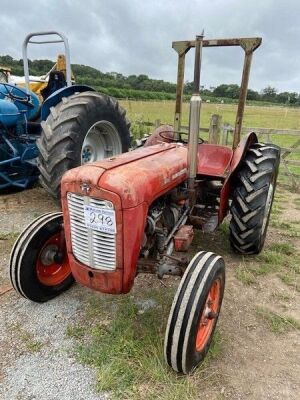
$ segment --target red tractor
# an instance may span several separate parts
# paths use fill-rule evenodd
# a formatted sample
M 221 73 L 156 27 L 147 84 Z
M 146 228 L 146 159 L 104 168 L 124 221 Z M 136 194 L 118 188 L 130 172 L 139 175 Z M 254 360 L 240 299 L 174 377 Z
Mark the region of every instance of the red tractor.
M 50 213 L 38 217 L 21 233 L 12 250 L 10 261 L 10 275 L 13 286 L 19 294 L 35 302 L 45 302 L 55 297 L 70 287 L 74 280 L 97 291 L 114 294 L 121 294 L 129 292 L 138 273 L 151 271 L 161 278 L 166 274 L 182 276 L 168 319 L 164 346 L 166 362 L 176 371 L 186 374 L 191 372 L 204 358 L 209 348 L 220 311 L 225 285 L 225 266 L 222 257 L 211 252 L 201 251 L 190 260 L 181 252 L 186 252 L 193 239 L 193 228 L 208 232 L 215 230 L 227 214 L 231 212 L 230 231 L 230 241 L 234 251 L 244 254 L 255 254 L 261 251 L 265 240 L 275 188 L 281 151 L 275 146 L 258 143 L 257 136 L 253 132 L 240 141 L 240 136 L 252 54 L 261 42 L 261 38 L 203 40 L 203 36 L 197 36 L 195 41 L 174 42 L 173 46 L 178 54 L 178 78 L 175 120 L 174 128 L 167 126 L 158 127 L 143 146 L 133 151 L 81 166 L 68 171 L 62 179 L 61 188 L 62 212 Z M 241 46 L 245 52 L 245 58 L 233 144 L 233 148 L 204 143 L 199 137 L 201 99 L 199 94 L 202 47 Z M 195 48 L 194 93 L 191 98 L 188 143 L 181 139 L 180 124 L 185 55 L 191 48 Z

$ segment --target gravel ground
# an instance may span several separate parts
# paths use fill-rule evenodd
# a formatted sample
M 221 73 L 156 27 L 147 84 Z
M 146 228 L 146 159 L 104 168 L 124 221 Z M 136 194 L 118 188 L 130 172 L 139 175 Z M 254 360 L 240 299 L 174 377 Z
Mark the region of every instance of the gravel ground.
M 71 290 L 46 304 L 37 304 L 20 297 L 12 290 L 0 296 L 0 400 L 97 400 L 108 399 L 107 395 L 97 393 L 95 389 L 97 374 L 95 370 L 81 365 L 71 355 L 73 340 L 66 335 L 67 327 L 75 322 L 84 305 L 84 296 L 86 289 L 75 285 Z M 26 225 L 39 215 L 51 211 L 57 211 L 58 205 L 40 187 L 0 197 L 0 255 L 0 289 L 5 289 L 10 285 L 8 277 L 8 263 L 10 250 L 17 233 L 23 230 Z
M 1 359 L 0 364 L 2 379 L 0 385 L 0 398 L 4 400 L 69 400 L 80 400 L 87 399 L 92 400 L 107 399 L 107 395 L 98 395 L 95 390 L 96 375 L 95 371 L 78 363 L 70 354 L 73 342 L 66 334 L 67 326 L 73 322 L 80 311 L 82 303 L 78 297 L 82 288 L 75 287 L 69 292 L 46 304 L 36 304 L 18 297 L 13 291 L 7 296 L 6 301 L 1 303 L 0 318 L 0 328 L 1 332 L 0 349 L 5 352 Z

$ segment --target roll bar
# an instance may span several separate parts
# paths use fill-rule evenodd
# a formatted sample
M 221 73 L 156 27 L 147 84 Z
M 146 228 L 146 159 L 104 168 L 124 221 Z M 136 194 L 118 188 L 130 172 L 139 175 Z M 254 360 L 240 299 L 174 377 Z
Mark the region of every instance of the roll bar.
M 63 43 L 64 45 L 66 64 L 66 78 L 67 86 L 72 86 L 71 79 L 70 51 L 67 37 L 63 34 L 59 32 L 55 31 L 46 31 L 44 32 L 39 32 L 29 33 L 25 38 L 22 47 L 22 51 L 24 70 L 25 82 L 26 86 L 26 90 L 29 91 L 29 81 L 30 83 L 29 75 L 29 71 L 28 56 L 27 52 L 28 48 L 28 44 L 42 44 L 59 43 Z M 51 40 L 45 40 L 39 41 L 31 40 L 32 38 L 42 36 L 57 36 L 58 38 Z
M 236 148 L 240 140 L 244 110 L 247 94 L 250 70 L 253 52 L 259 47 L 262 41 L 261 37 L 255 37 L 253 38 L 242 38 L 220 39 L 204 39 L 202 43 L 202 47 L 227 47 L 238 46 L 242 48 L 245 53 L 239 100 L 236 118 L 233 142 L 233 148 Z M 174 123 L 175 134 L 178 138 L 181 126 L 182 100 L 184 81 L 185 56 L 189 50 L 197 45 L 196 40 L 189 41 L 176 41 L 172 43 L 172 46 L 178 54 L 177 88 L 176 89 L 176 101 Z

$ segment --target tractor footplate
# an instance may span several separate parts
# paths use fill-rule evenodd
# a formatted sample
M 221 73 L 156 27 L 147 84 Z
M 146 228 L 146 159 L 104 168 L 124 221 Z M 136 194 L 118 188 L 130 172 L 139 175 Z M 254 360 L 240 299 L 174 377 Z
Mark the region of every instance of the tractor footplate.
M 192 209 L 190 214 L 189 216 L 189 220 L 195 228 L 201 229 L 202 231 L 207 232 L 214 232 L 218 225 L 218 210 L 215 208 L 207 207 L 199 205 L 195 205 Z

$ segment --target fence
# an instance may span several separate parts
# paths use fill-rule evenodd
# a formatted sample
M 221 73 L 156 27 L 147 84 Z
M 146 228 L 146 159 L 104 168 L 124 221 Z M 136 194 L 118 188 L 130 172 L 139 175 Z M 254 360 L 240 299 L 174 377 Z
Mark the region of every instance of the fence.
M 266 143 L 272 143 L 281 147 L 281 164 L 279 172 L 279 183 L 288 184 L 293 190 L 300 190 L 300 130 L 293 130 L 271 129 L 255 127 L 244 127 L 242 130 L 242 134 L 246 134 L 250 132 L 254 132 L 257 134 L 259 141 Z M 205 139 L 210 143 L 225 145 L 231 145 L 232 143 L 234 128 L 230 125 L 226 124 L 222 124 L 222 116 L 215 114 L 211 118 L 209 128 L 200 128 L 200 134 L 205 132 Z M 156 120 L 151 126 L 156 127 L 160 125 L 160 121 Z M 188 132 L 188 126 L 180 126 L 183 132 Z

